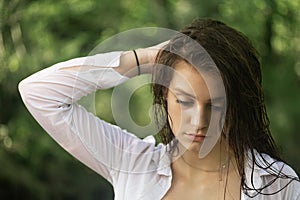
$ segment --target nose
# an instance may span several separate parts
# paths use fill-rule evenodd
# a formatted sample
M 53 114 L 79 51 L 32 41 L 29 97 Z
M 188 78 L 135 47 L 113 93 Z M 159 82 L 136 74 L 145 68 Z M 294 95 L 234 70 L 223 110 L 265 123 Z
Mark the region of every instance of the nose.
M 196 130 L 201 130 L 208 127 L 209 123 L 210 115 L 210 111 L 209 111 L 203 106 L 197 106 L 191 114 L 191 119 L 190 121 L 191 125 L 192 125 L 198 129 Z

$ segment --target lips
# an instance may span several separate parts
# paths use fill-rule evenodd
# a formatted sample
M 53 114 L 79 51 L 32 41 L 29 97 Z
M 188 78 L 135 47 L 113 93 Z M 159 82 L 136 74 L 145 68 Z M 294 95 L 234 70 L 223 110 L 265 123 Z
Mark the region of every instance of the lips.
M 206 136 L 202 134 L 187 133 L 185 133 L 184 136 L 190 140 L 194 142 L 202 142 L 205 138 Z

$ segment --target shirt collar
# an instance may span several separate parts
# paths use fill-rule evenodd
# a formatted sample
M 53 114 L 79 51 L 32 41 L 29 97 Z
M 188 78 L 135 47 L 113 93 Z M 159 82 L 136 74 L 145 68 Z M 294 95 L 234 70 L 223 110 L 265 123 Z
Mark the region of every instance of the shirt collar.
M 157 174 L 159 175 L 168 176 L 172 176 L 171 165 L 172 161 L 172 157 L 170 152 L 168 151 L 169 149 L 169 145 L 158 144 L 162 146 L 162 150 L 160 156 L 158 164 Z
M 253 187 L 253 185 L 257 188 L 261 188 L 263 183 L 263 177 L 271 175 L 272 171 L 272 169 L 264 169 L 258 166 L 254 163 L 253 162 L 251 150 L 248 150 L 246 156 L 245 168 L 246 182 L 247 185 Z M 172 157 L 169 151 L 168 152 L 169 145 L 165 145 L 159 144 L 163 146 L 161 151 L 160 158 L 157 171 L 158 175 L 171 176 L 172 176 L 171 165 L 172 161 Z M 254 149 L 253 151 L 256 162 L 261 166 L 265 167 L 269 166 L 266 164 L 272 164 L 272 168 L 278 169 L 278 165 L 273 158 L 272 158 L 268 155 L 263 153 L 259 153 Z M 252 171 L 253 168 L 253 173 Z M 253 184 L 252 182 L 253 179 Z
M 253 156 L 252 155 L 251 150 L 248 150 L 246 158 L 245 167 L 245 171 L 246 185 L 251 189 L 259 189 L 263 187 L 264 185 L 264 180 L 266 176 L 273 176 L 271 175 L 275 172 L 271 169 L 279 169 L 278 163 L 277 163 L 275 159 L 271 158 L 269 155 L 262 153 L 258 153 L 254 148 L 253 152 Z M 250 190 L 247 192 L 251 195 L 253 195 L 257 193 L 258 192 L 254 190 Z M 256 165 L 254 161 L 253 163 L 253 157 L 254 157 L 255 160 L 257 164 Z M 272 163 L 272 167 L 270 168 L 267 166 L 271 165 Z M 263 167 L 258 167 L 261 166 Z

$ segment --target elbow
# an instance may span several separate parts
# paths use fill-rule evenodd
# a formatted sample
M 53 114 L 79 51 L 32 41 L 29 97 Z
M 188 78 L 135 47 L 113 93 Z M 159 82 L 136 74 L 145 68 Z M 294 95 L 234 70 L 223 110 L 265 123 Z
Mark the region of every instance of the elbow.
M 31 113 L 35 110 L 37 110 L 41 108 L 41 106 L 39 103 L 40 99 L 41 91 L 37 86 L 36 88 L 35 82 L 29 77 L 19 82 L 18 87 L 19 92 L 22 100 L 25 106 Z
M 24 81 L 23 79 L 20 83 L 19 81 L 18 88 L 18 89 L 22 99 L 23 99 L 24 102 L 25 100 L 27 95 L 25 94 L 27 93 L 26 90 L 27 92 L 29 87 L 30 87 L 27 81 L 26 80 L 25 78 Z
M 25 79 L 20 82 L 19 81 L 18 88 L 19 92 L 22 99 L 25 105 L 29 104 L 30 94 L 34 89 L 32 85 L 34 85 L 30 82 L 29 78 L 27 78 Z

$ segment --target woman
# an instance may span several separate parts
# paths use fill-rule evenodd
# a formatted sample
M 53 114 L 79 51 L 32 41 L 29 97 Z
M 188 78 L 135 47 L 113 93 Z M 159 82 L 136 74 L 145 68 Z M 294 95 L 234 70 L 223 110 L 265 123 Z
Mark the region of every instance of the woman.
M 218 21 L 209 19 L 198 19 L 187 26 L 169 41 L 160 45 L 163 49 L 147 48 L 131 51 L 100 54 L 86 58 L 79 58 L 56 64 L 29 77 L 20 83 L 19 88 L 25 104 L 30 112 L 46 131 L 64 148 L 82 162 L 105 178 L 113 185 L 116 199 L 253 199 L 300 199 L 300 186 L 299 179 L 293 170 L 281 160 L 271 135 L 261 88 L 261 75 L 260 64 L 255 50 L 247 39 L 239 32 Z M 88 112 L 75 102 L 82 97 L 98 89 L 113 87 L 140 73 L 153 73 L 153 85 L 154 103 L 162 106 L 155 110 L 162 143 L 157 145 L 140 139 L 116 126 L 106 123 Z M 156 62 L 154 66 L 148 64 Z M 163 120 L 166 115 L 168 120 Z

